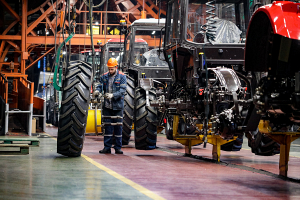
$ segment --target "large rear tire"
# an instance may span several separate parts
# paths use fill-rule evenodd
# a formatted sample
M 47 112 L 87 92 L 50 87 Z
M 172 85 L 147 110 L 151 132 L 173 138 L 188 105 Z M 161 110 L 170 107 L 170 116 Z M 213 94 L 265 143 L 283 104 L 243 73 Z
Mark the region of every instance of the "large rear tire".
M 88 64 L 82 61 L 71 61 L 66 71 L 65 79 L 63 85 L 63 90 L 60 114 L 57 143 L 57 153 L 67 156 L 71 157 L 75 157 L 80 156 L 82 151 L 85 134 L 86 125 L 87 121 L 88 109 L 90 98 L 90 91 L 92 76 L 92 67 Z
M 171 116 L 166 116 L 166 120 L 167 120 L 165 124 L 165 128 L 166 138 L 169 140 L 174 140 L 173 135 L 173 116 L 169 117 Z
M 124 116 L 123 120 L 122 139 L 122 144 L 124 145 L 128 145 L 130 140 L 131 135 L 132 125 L 134 117 L 134 103 L 135 91 L 135 87 L 134 80 L 129 76 L 127 76 L 127 84 L 125 97 L 124 102 Z
M 137 88 L 136 90 L 135 109 L 134 131 L 135 135 L 135 148 L 139 150 L 151 150 L 156 148 L 157 134 L 157 126 L 158 120 L 157 111 L 156 107 L 146 106 L 146 92 L 145 90 L 141 88 Z M 151 101 L 156 99 L 156 94 L 154 90 L 150 90 L 149 93 L 149 99 L 150 103 Z
M 260 131 L 256 131 L 252 133 L 253 137 L 253 139 L 252 140 L 248 140 L 248 146 L 252 148 L 251 149 L 252 153 L 255 153 L 255 155 L 267 156 L 271 156 L 280 153 L 280 145 L 276 142 L 266 135 L 259 132 Z
M 242 147 L 243 141 L 243 135 L 239 135 L 237 139 L 231 142 L 221 145 L 221 150 L 226 151 L 240 151 Z

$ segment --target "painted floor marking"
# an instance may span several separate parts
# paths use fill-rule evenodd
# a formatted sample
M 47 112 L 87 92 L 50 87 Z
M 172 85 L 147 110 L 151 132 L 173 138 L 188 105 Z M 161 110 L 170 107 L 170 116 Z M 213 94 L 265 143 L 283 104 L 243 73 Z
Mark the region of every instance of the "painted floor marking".
M 100 169 L 106 172 L 112 176 L 122 181 L 128 185 L 129 185 L 140 192 L 149 197 L 152 199 L 159 200 L 164 200 L 164 198 L 163 198 L 149 190 L 138 184 L 128 179 L 114 171 L 102 165 L 85 155 L 81 154 L 81 157 L 85 158 L 86 160 L 94 165 Z
M 134 182 L 128 179 L 114 171 L 95 161 L 91 158 L 83 154 L 81 154 L 81 158 L 82 157 L 95 166 L 109 174 L 117 179 L 118 179 L 130 186 L 152 199 L 159 200 L 166 200 L 162 197 L 161 197 L 153 192 Z M 51 137 L 52 139 L 57 140 L 57 139 L 50 135 L 46 133 L 43 133 Z

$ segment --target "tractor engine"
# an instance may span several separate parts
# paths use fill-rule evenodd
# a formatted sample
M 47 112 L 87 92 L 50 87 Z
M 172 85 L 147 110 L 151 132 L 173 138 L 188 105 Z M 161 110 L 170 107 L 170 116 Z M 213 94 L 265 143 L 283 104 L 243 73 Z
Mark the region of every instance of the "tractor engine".
M 263 120 L 268 118 L 272 121 L 274 126 L 278 126 L 273 130 L 277 130 L 282 128 L 282 125 L 287 126 L 294 124 L 300 124 L 300 89 L 300 76 L 299 72 L 295 72 L 294 75 L 278 76 L 280 75 L 275 76 L 269 75 L 261 78 L 255 91 L 253 98 L 253 102 L 257 110 L 256 113 L 262 116 Z
M 247 100 L 247 87 L 243 87 L 240 78 L 234 70 L 222 67 L 215 68 L 210 68 L 206 71 L 199 68 L 197 70 L 197 75 L 188 72 L 184 78 L 186 81 L 175 82 L 169 90 L 170 98 L 167 100 L 165 96 L 161 96 L 156 101 L 152 101 L 150 105 L 158 107 L 160 110 L 168 115 L 180 115 L 179 128 L 178 133 L 188 135 L 197 135 L 204 134 L 205 130 L 209 134 L 216 134 L 225 139 L 231 139 L 235 135 L 241 133 L 244 128 L 242 124 L 245 119 L 246 113 L 246 109 L 245 105 L 250 104 Z M 185 69 L 176 71 L 187 71 Z

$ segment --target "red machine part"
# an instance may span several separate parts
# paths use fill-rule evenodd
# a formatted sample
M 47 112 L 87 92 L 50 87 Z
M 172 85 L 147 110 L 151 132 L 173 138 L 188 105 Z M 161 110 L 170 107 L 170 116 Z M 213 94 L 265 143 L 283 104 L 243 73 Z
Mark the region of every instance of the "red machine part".
M 274 33 L 277 34 L 281 35 L 288 38 L 293 39 L 299 40 L 300 38 L 300 3 L 296 3 L 287 1 L 275 1 L 271 4 L 270 4 L 263 6 L 256 10 L 256 11 L 252 17 L 249 26 L 250 26 L 253 19 L 258 13 L 263 12 L 269 17 Z

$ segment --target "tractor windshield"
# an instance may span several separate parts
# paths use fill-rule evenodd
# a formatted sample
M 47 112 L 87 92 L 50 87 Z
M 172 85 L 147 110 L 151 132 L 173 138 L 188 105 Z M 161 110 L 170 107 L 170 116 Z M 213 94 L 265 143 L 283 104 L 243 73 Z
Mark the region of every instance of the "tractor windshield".
M 108 58 L 117 58 L 120 54 L 122 52 L 120 47 L 110 47 L 108 50 Z
M 101 56 L 97 55 L 95 57 L 95 63 L 96 65 L 100 65 L 100 57 Z M 92 65 L 92 56 L 91 55 L 87 55 L 87 62 Z
M 158 27 L 154 25 L 149 24 L 148 27 L 141 27 L 135 28 L 134 35 L 133 33 L 134 39 L 133 50 L 131 55 L 132 57 L 132 64 L 139 66 L 157 66 L 157 64 L 163 62 L 158 59 L 158 54 L 154 53 L 158 51 L 153 49 L 158 49 L 162 40 L 160 40 L 161 35 L 164 36 L 164 30 L 161 34 L 161 28 L 163 27 Z M 153 51 L 150 50 L 155 50 Z
M 200 43 L 214 43 L 218 44 L 225 43 L 241 43 L 245 37 L 247 25 L 249 20 L 249 6 L 247 1 L 237 1 L 233 0 L 225 1 L 208 1 L 208 2 L 201 0 L 183 0 L 179 1 L 168 1 L 168 8 L 166 30 L 166 45 L 170 44 L 175 45 L 181 39 L 189 42 Z

